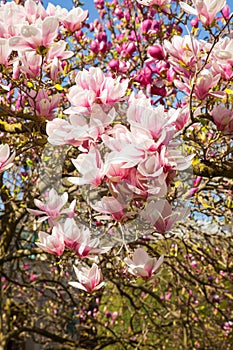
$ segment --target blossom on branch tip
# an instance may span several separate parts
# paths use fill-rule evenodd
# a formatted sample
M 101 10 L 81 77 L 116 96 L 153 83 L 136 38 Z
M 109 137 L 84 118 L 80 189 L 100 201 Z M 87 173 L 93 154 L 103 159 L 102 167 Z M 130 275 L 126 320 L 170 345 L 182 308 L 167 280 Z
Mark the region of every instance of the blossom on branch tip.
M 65 28 L 66 28 L 72 32 L 73 32 L 80 28 L 81 25 L 83 21 L 87 18 L 88 14 L 88 10 L 84 10 L 80 7 L 75 7 L 77 8 L 74 8 L 69 11 L 63 9 L 63 11 L 59 18 L 62 22 Z
M 134 275 L 135 275 L 144 279 L 149 279 L 155 271 L 159 269 L 164 259 L 164 255 L 163 255 L 158 259 L 149 257 L 148 253 L 142 248 L 139 248 L 134 251 L 132 261 L 131 259 L 127 257 L 124 259 L 125 263 L 129 266 L 129 270 L 128 271 Z
M 14 150 L 12 154 L 10 154 L 10 148 L 8 144 L 1 144 L 0 147 L 0 173 L 1 173 L 8 169 L 13 165 L 13 161 L 15 157 L 16 153 Z
M 78 268 L 75 266 L 73 266 L 78 280 L 78 282 L 73 281 L 68 283 L 72 286 L 90 293 L 91 292 L 101 289 L 105 284 L 105 282 L 103 282 L 103 277 L 101 271 L 95 263 L 93 263 L 91 268 L 86 267 L 82 267 Z
M 155 5 L 161 7 L 161 9 L 165 12 L 170 13 L 170 9 L 166 6 L 170 3 L 171 0 L 137 0 L 138 3 L 145 6 L 151 6 Z

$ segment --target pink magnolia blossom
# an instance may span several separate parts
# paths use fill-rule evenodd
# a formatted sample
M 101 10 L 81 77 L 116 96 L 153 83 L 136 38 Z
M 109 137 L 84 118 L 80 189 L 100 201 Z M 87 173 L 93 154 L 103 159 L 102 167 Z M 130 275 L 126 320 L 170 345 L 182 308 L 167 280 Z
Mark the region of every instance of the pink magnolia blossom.
M 193 92 L 197 99 L 202 100 L 204 100 L 208 95 L 222 98 L 225 93 L 221 91 L 213 91 L 212 88 L 216 86 L 219 81 L 221 77 L 220 73 L 214 76 L 212 72 L 207 69 L 203 69 L 199 74 L 195 83 L 194 86 Z M 182 91 L 189 95 L 192 90 L 192 87 L 190 83 L 190 80 L 184 77 L 183 78 L 184 82 L 177 80 L 174 81 L 175 86 Z
M 100 101 L 104 104 L 109 104 L 111 105 L 118 101 L 125 95 L 128 85 L 128 80 L 126 79 L 122 81 L 121 83 L 120 78 L 116 79 L 114 79 L 111 77 L 106 77 L 102 84 L 101 85 L 99 97 Z
M 8 2 L 5 4 L 0 6 L 0 37 L 9 38 L 9 37 L 17 35 L 20 31 L 21 25 L 27 23 L 26 21 L 25 14 L 25 10 L 23 6 L 22 5 L 18 5 L 14 2 Z
M 60 20 L 61 20 L 65 28 L 66 28 L 72 32 L 77 31 L 75 30 L 79 29 L 82 24 L 82 22 L 86 19 L 88 15 L 88 11 L 83 9 L 79 7 L 75 7 L 77 8 L 74 8 L 68 12 L 63 11 L 62 15 L 60 16 Z
M 215 106 L 211 113 L 213 120 L 217 127 L 219 131 L 223 131 L 226 133 L 233 133 L 233 112 L 230 110 L 222 106 Z
M 156 5 L 160 7 L 161 7 L 161 9 L 168 13 L 170 13 L 170 9 L 166 6 L 170 3 L 171 0 L 137 0 L 138 3 L 145 6 L 151 6 Z
M 34 199 L 34 201 L 35 205 L 41 210 L 27 209 L 29 213 L 36 216 L 39 215 L 44 215 L 40 218 L 39 218 L 38 222 L 42 222 L 49 218 L 49 224 L 53 225 L 56 221 L 62 214 L 66 214 L 71 218 L 74 216 L 75 210 L 76 201 L 74 200 L 67 209 L 61 209 L 64 207 L 68 200 L 68 193 L 66 193 L 66 192 L 61 195 L 58 194 L 56 190 L 52 189 L 51 189 L 45 198 L 44 202 L 40 200 L 36 199 Z
M 67 51 L 66 48 L 67 44 L 64 40 L 60 40 L 57 42 L 55 42 L 51 44 L 48 52 L 46 56 L 47 61 L 50 61 L 54 59 L 55 57 L 59 59 L 60 60 L 64 60 L 69 58 L 73 56 L 75 54 L 71 51 Z
M 192 14 L 199 17 L 200 21 L 205 25 L 211 25 L 215 19 L 216 14 L 222 10 L 226 3 L 226 0 L 192 0 L 193 4 L 196 7 L 194 8 L 182 1 L 180 1 L 180 5 L 186 13 Z
M 164 42 L 164 47 L 165 51 L 169 54 L 168 60 L 172 65 L 175 70 L 180 74 L 180 73 L 184 74 L 189 79 L 196 71 L 196 70 L 201 69 L 202 65 L 206 58 L 206 51 L 210 48 L 209 44 L 202 40 L 198 40 L 190 35 L 186 35 L 182 37 L 177 35 L 174 35 L 170 43 L 167 39 Z
M 160 45 L 152 45 L 154 46 L 149 46 L 148 48 L 148 52 L 149 56 L 153 58 L 154 59 L 159 60 L 163 60 L 165 57 L 165 53 L 162 46 Z
M 64 242 L 66 247 L 76 252 L 79 258 L 89 258 L 95 255 L 102 254 L 108 251 L 111 247 L 100 247 L 100 242 L 99 238 L 91 239 L 91 233 L 88 227 L 82 226 L 78 226 L 74 220 L 74 219 L 67 218 L 64 223 L 58 223 L 56 226 L 59 233 L 63 236 Z
M 75 86 L 71 87 L 67 96 L 69 100 L 74 106 L 67 109 L 64 113 L 70 114 L 74 114 L 85 113 L 89 112 L 92 105 L 96 103 L 100 103 L 106 105 L 111 105 L 116 102 L 120 100 L 125 94 L 128 85 L 128 81 L 120 82 L 118 78 L 118 80 L 111 77 L 106 77 L 100 68 L 91 67 L 89 70 L 84 70 L 78 73 L 75 80 L 76 84 Z
M 173 134 L 176 132 L 174 124 L 179 115 L 179 110 L 170 109 L 169 112 L 165 112 L 163 106 L 161 105 L 155 108 L 149 106 L 146 100 L 141 99 L 137 100 L 138 99 L 132 99 L 130 103 L 129 107 L 127 111 L 127 119 L 130 125 L 139 127 L 146 130 L 150 132 L 153 139 L 159 139 L 163 131 L 169 130 L 173 129 Z M 170 138 L 174 135 L 170 134 Z
M 90 293 L 91 292 L 101 289 L 105 284 L 103 281 L 103 277 L 101 271 L 95 263 L 93 263 L 91 268 L 86 267 L 82 267 L 78 268 L 75 266 L 73 266 L 78 280 L 78 282 L 73 281 L 68 283 L 72 286 Z
M 53 119 L 52 121 L 48 121 L 46 127 L 46 131 L 48 136 L 48 142 L 54 145 L 72 145 L 76 147 L 81 145 L 86 140 L 90 139 L 88 126 L 84 118 L 80 116 L 71 116 L 68 120 L 57 118 Z
M 21 64 L 19 67 L 20 71 L 24 73 L 28 79 L 32 77 L 34 78 L 38 76 L 40 72 L 42 61 L 42 57 L 34 51 L 27 51 L 22 54 L 17 61 L 17 62 L 21 62 Z
M 87 227 L 82 226 L 80 229 L 80 236 L 78 241 L 75 247 L 74 246 L 74 250 L 79 257 L 80 258 L 90 258 L 94 256 L 95 255 L 106 253 L 111 247 L 100 247 L 100 242 L 99 238 L 97 238 L 91 239 L 91 234 L 89 228 Z
M 80 238 L 80 229 L 73 218 L 68 218 L 62 223 L 57 223 L 56 226 L 57 230 L 59 233 L 63 238 L 65 246 L 66 247 L 69 249 L 73 250 L 76 246 Z
M 189 211 L 187 208 L 180 209 L 179 211 L 173 211 L 171 206 L 167 200 L 163 199 L 160 199 L 156 201 L 153 200 L 148 203 L 146 207 L 141 213 L 141 217 L 154 226 L 159 233 L 164 233 L 168 231 L 170 231 L 173 226 L 177 221 L 181 221 L 187 215 Z
M 37 92 L 33 90 L 30 93 L 31 98 L 29 98 L 29 102 L 32 107 L 36 109 L 37 116 L 38 115 L 43 116 L 50 120 L 54 118 L 53 113 L 54 109 L 58 107 L 61 97 L 62 96 L 58 93 L 51 96 L 48 96 L 48 91 L 44 89 L 42 89 Z
M 56 17 L 47 17 L 43 20 L 38 19 L 33 25 L 22 25 L 21 30 L 20 36 L 15 36 L 9 39 L 9 44 L 12 49 L 22 51 L 27 51 L 36 50 L 42 47 L 44 48 L 48 48 L 56 37 L 57 37 L 58 33 L 59 22 Z
M 39 232 L 39 236 L 40 242 L 36 242 L 36 245 L 43 250 L 48 253 L 60 256 L 63 254 L 65 246 L 64 244 L 64 240 L 62 236 L 58 231 L 56 227 L 54 227 L 51 235 L 46 233 L 42 231 Z
M 190 114 L 189 110 L 187 106 L 184 106 L 180 111 L 180 112 L 177 119 L 176 118 L 175 125 L 177 130 L 181 130 L 183 129 L 185 125 L 187 125 L 190 120 Z
M 140 174 L 141 174 L 145 177 L 150 178 L 152 178 L 160 176 L 163 172 L 163 160 L 160 155 L 158 151 L 157 153 L 151 154 L 147 154 L 145 158 L 139 163 L 137 168 Z
M 125 205 L 118 201 L 116 198 L 112 197 L 108 197 L 104 196 L 101 200 L 95 204 L 91 204 L 91 207 L 95 210 L 101 213 L 105 214 L 109 214 L 117 221 L 121 221 L 125 216 L 124 210 L 125 206 Z M 109 217 L 105 217 L 106 219 Z
M 89 118 L 85 118 L 81 115 L 77 115 L 73 114 L 66 120 L 58 118 L 52 120 L 47 123 L 46 131 L 49 137 L 48 140 L 51 144 L 56 145 L 60 145 L 71 144 L 74 146 L 80 146 L 84 141 L 91 140 L 97 141 L 105 131 L 108 127 L 110 123 L 114 120 L 116 114 L 114 107 L 107 113 L 105 113 L 100 105 L 96 104 L 92 106 L 90 113 Z
M 16 153 L 14 150 L 12 154 L 10 154 L 10 148 L 8 144 L 1 144 L 0 147 L 0 173 L 1 173 L 8 169 L 13 165 L 13 161 L 15 157 Z
M 229 64 L 233 65 L 233 39 L 228 37 L 224 37 L 215 45 L 213 49 L 212 54 L 216 59 L 225 63 L 229 63 Z
M 146 280 L 147 279 L 151 278 L 152 274 L 157 270 L 158 270 L 163 262 L 164 258 L 163 254 L 159 259 L 149 257 L 148 253 L 142 248 L 139 248 L 134 251 L 132 261 L 131 259 L 127 257 L 124 259 L 125 263 L 129 266 L 129 272 L 136 276 L 140 277 Z
M 233 73 L 232 71 L 233 63 L 233 52 L 232 54 L 233 46 L 233 39 L 228 37 L 224 37 L 215 45 L 211 54 L 212 65 L 211 66 L 211 70 L 215 75 L 219 73 L 220 73 L 222 77 L 226 80 L 228 80 L 232 77 Z
M 39 1 L 38 3 L 33 0 L 26 0 L 24 4 L 25 17 L 28 22 L 31 23 L 35 23 L 38 18 L 45 19 L 43 18 L 47 17 L 47 14 L 45 9 Z
M 83 177 L 69 177 L 68 180 L 72 183 L 78 185 L 91 184 L 89 185 L 97 186 L 101 183 L 104 176 L 103 170 L 104 168 L 103 162 L 99 151 L 98 148 L 93 145 L 90 148 L 89 152 L 86 154 L 80 154 L 77 158 L 72 160 L 72 161 L 74 165 L 78 171 L 82 176 Z

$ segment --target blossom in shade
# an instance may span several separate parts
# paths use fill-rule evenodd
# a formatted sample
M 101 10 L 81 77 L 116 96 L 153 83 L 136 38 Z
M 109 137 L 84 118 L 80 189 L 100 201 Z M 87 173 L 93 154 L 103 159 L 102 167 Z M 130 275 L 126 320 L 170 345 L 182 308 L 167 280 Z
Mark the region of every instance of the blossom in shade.
M 170 231 L 171 229 L 177 221 L 181 221 L 183 219 L 187 216 L 189 212 L 189 208 L 183 208 L 179 210 L 174 211 L 168 201 L 164 199 L 160 199 L 156 201 L 152 200 L 148 203 L 146 207 L 141 213 L 141 218 L 152 224 L 159 233 L 164 233 Z
M 40 242 L 36 242 L 36 245 L 43 250 L 48 253 L 60 256 L 63 254 L 65 248 L 64 241 L 64 240 L 62 236 L 58 231 L 56 227 L 54 227 L 52 231 L 52 234 L 48 234 L 42 231 L 39 232 L 39 236 Z
M 159 269 L 162 263 L 163 263 L 164 258 L 163 254 L 158 260 L 155 258 L 151 258 L 143 248 L 139 248 L 134 251 L 132 261 L 131 259 L 127 257 L 124 259 L 125 263 L 129 266 L 129 272 L 133 274 L 146 280 L 150 278 L 155 271 Z
M 78 282 L 75 281 L 69 282 L 70 285 L 76 288 L 83 290 L 87 292 L 92 292 L 96 290 L 98 290 L 104 286 L 105 282 L 103 282 L 103 277 L 101 271 L 95 263 L 93 263 L 91 268 L 87 267 L 82 267 L 78 268 L 75 266 L 73 266 L 78 280 Z
M 110 214 L 115 220 L 120 221 L 124 218 L 125 214 L 124 211 L 125 205 L 120 202 L 114 197 L 111 196 L 109 197 L 104 196 L 101 200 L 94 205 L 91 204 L 92 208 L 97 211 L 104 214 Z
M 61 98 L 61 94 L 57 93 L 51 96 L 48 96 L 48 92 L 44 89 L 43 89 L 38 92 L 32 90 L 30 93 L 31 98 L 29 98 L 29 102 L 32 107 L 35 108 L 37 116 L 38 115 L 43 116 L 50 120 L 54 118 L 53 112 L 58 106 Z
M 16 154 L 14 150 L 12 154 L 10 154 L 10 148 L 8 144 L 1 144 L 0 147 L 0 173 L 1 173 L 8 169 L 13 165 L 13 161 L 15 157 Z

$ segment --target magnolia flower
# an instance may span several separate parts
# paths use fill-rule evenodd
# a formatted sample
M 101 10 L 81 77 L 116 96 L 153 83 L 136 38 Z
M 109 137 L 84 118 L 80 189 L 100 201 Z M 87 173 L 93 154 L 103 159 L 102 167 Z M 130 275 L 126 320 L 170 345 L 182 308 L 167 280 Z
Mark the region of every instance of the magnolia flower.
M 21 61 L 22 65 L 21 64 L 18 68 L 27 75 L 25 76 L 29 78 L 33 77 L 37 77 L 39 75 L 40 71 L 41 63 L 42 63 L 42 59 L 41 55 L 39 55 L 34 51 L 26 51 L 28 52 L 23 52 L 22 55 L 15 61 L 17 62 Z
M 134 251 L 133 258 L 132 260 L 127 257 L 124 259 L 125 263 L 129 266 L 129 272 L 146 280 L 150 278 L 155 271 L 159 269 L 164 259 L 164 255 L 161 256 L 158 260 L 155 258 L 151 258 L 144 249 L 140 248 L 139 248 Z
M 212 90 L 218 83 L 221 77 L 221 75 L 219 74 L 215 75 L 210 71 L 206 69 L 203 69 L 199 74 L 194 85 L 193 92 L 197 99 L 202 100 L 203 100 L 209 96 L 213 96 L 216 97 L 221 98 L 226 94 L 222 91 L 214 91 Z M 174 81 L 175 86 L 179 89 L 184 92 L 189 96 L 192 90 L 192 86 L 190 83 L 190 79 L 183 77 L 183 82 L 180 81 L 176 79 Z
M 201 68 L 203 63 L 206 58 L 206 52 L 210 48 L 209 44 L 202 40 L 198 40 L 190 35 L 180 36 L 176 35 L 172 37 L 171 42 L 167 40 L 164 41 L 164 48 L 169 55 L 169 63 L 171 63 L 173 67 L 179 74 L 182 73 L 189 79 L 195 72 L 197 70 Z
M 57 93 L 51 96 L 48 96 L 48 91 L 44 90 L 46 89 L 42 89 L 37 92 L 33 90 L 29 93 L 32 98 L 29 98 L 29 102 L 32 107 L 36 109 L 36 110 L 37 115 L 43 116 L 47 118 L 48 119 L 53 119 L 53 112 L 55 108 L 57 108 L 61 98 L 61 94 Z
M 104 196 L 101 200 L 94 205 L 91 204 L 91 207 L 95 210 L 101 213 L 106 214 L 110 214 L 115 220 L 120 221 L 124 218 L 125 214 L 124 211 L 125 205 L 124 205 L 118 201 L 115 197 L 108 197 Z
M 62 214 L 66 214 L 71 218 L 74 216 L 76 201 L 74 200 L 67 209 L 62 209 L 67 202 L 68 200 L 68 193 L 64 193 L 60 195 L 53 189 L 51 189 L 45 199 L 45 203 L 37 199 L 34 199 L 34 201 L 35 205 L 41 210 L 27 209 L 31 215 L 44 215 L 43 217 L 39 218 L 38 222 L 42 222 L 46 220 L 47 219 L 49 219 L 49 224 L 53 226 L 55 220 Z
M 67 218 L 64 223 L 61 224 L 59 223 L 56 225 L 57 229 L 63 238 L 65 246 L 69 249 L 73 250 L 76 246 L 77 245 L 79 240 L 80 240 L 80 230 L 78 226 L 76 224 L 73 218 Z
M 71 116 L 68 120 L 57 118 L 47 122 L 46 131 L 48 136 L 48 142 L 54 145 L 72 145 L 76 147 L 81 145 L 86 140 L 90 139 L 88 132 L 88 126 L 85 122 L 84 118 L 80 116 Z
M 100 242 L 98 238 L 91 239 L 91 233 L 88 227 L 82 226 L 78 226 L 73 219 L 67 218 L 63 224 L 57 224 L 57 228 L 59 232 L 63 237 L 64 241 L 66 247 L 76 252 L 77 255 L 81 258 L 90 258 L 94 255 L 102 254 L 108 251 L 112 247 L 99 247 Z
M 178 211 L 173 211 L 171 206 L 167 200 L 163 199 L 160 199 L 156 201 L 150 201 L 147 205 L 145 209 L 141 212 L 141 217 L 154 226 L 159 233 L 164 233 L 170 230 L 177 221 L 181 221 L 184 217 L 186 217 L 189 211 L 189 209 L 187 208 L 183 208 Z
M 69 177 L 68 179 L 71 183 L 79 185 L 89 184 L 94 186 L 98 186 L 102 181 L 104 175 L 103 172 L 103 162 L 99 151 L 95 146 L 91 146 L 88 154 L 81 154 L 76 158 L 78 159 L 73 159 L 72 161 L 74 165 L 80 174 L 82 174 L 82 177 Z
M 3 145 L 2 143 L 0 146 L 0 173 L 1 173 L 8 169 L 13 165 L 13 161 L 15 157 L 16 154 L 14 150 L 10 156 L 10 148 L 8 144 Z
M 180 1 L 180 5 L 186 13 L 193 14 L 193 15 L 198 16 L 201 21 L 204 25 L 211 25 L 214 20 L 217 13 L 220 12 L 225 5 L 226 4 L 226 0 L 192 0 L 193 4 L 194 4 L 195 8 L 192 7 L 182 1 Z
M 75 8 L 74 8 L 68 12 L 67 10 L 63 12 L 63 13 L 60 17 L 61 20 L 63 24 L 66 28 L 72 32 L 73 32 L 80 28 L 82 22 L 86 19 L 88 15 L 88 11 L 83 9 L 79 7 Z
M 36 50 L 41 47 L 48 48 L 51 44 L 58 34 L 59 22 L 56 17 L 46 17 L 44 20 L 38 19 L 34 25 L 22 25 L 21 30 L 20 36 L 15 36 L 9 39 L 9 44 L 12 49 L 22 51 L 27 51 Z
M 107 105 L 112 105 L 116 102 L 120 100 L 125 95 L 128 85 L 128 79 L 121 82 L 117 79 L 113 79 L 112 77 L 105 76 L 101 69 L 97 67 L 91 67 L 87 70 L 79 71 L 75 79 L 76 85 L 71 87 L 67 96 L 71 104 L 75 105 L 65 110 L 65 113 L 70 114 L 74 114 L 85 113 L 90 112 L 90 108 L 96 103 Z
M 104 286 L 103 277 L 101 271 L 95 263 L 93 263 L 91 268 L 83 267 L 78 268 L 75 266 L 73 266 L 78 280 L 80 282 L 69 282 L 69 284 L 76 288 L 83 290 L 87 292 L 91 292 L 97 290 L 98 290 Z
M 161 105 L 156 108 L 145 106 L 145 102 L 142 98 L 138 100 L 133 98 L 127 111 L 127 119 L 131 126 L 140 127 L 148 131 L 154 139 L 158 139 L 162 134 L 162 130 L 168 130 L 173 129 L 173 134 L 171 132 L 170 138 L 172 137 L 175 132 L 175 126 L 173 126 L 174 122 L 175 122 L 179 115 L 179 109 L 176 110 L 172 109 L 168 112 L 165 112 L 164 107 Z
M 150 7 L 149 6 L 157 5 L 157 6 L 161 7 L 162 10 L 168 13 L 170 13 L 170 9 L 165 5 L 168 5 L 169 4 L 171 0 L 137 0 L 138 3 L 142 5 Z
M 36 242 L 36 245 L 43 250 L 48 253 L 60 256 L 63 254 L 65 246 L 64 244 L 64 240 L 62 236 L 58 231 L 56 227 L 54 227 L 51 235 L 46 233 L 42 231 L 39 232 L 39 236 L 40 242 Z
M 215 106 L 211 113 L 213 120 L 217 127 L 219 131 L 223 131 L 226 133 L 232 133 L 233 131 L 233 115 L 232 111 L 228 109 L 223 106 Z
M 77 255 L 81 258 L 91 258 L 95 255 L 106 253 L 111 247 L 99 247 L 100 242 L 98 237 L 91 240 L 91 234 L 89 228 L 87 228 L 83 226 L 80 230 L 80 236 L 78 241 L 74 249 Z

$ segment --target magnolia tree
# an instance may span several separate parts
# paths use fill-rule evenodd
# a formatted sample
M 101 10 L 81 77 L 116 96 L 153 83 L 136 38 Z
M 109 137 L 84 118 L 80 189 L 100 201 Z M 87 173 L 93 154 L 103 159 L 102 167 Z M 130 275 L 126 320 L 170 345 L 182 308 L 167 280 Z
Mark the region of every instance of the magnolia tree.
M 232 148 L 233 123 L 232 100 L 233 57 L 232 18 L 230 7 L 225 0 L 181 1 L 174 0 L 94 1 L 99 17 L 91 23 L 86 6 L 75 1 L 71 11 L 49 3 L 46 9 L 39 0 L 0 2 L 0 46 L 1 82 L 0 129 L 1 133 L 0 156 L 1 211 L 0 234 L 1 307 L 0 328 L 1 349 L 24 349 L 25 341 L 39 343 L 46 349 L 172 349 L 230 349 L 232 344 L 232 241 L 232 185 L 233 171 Z

